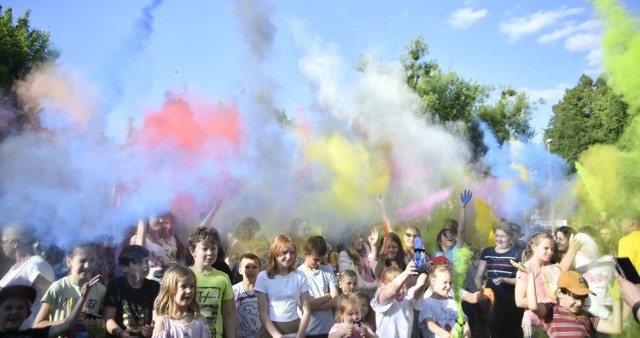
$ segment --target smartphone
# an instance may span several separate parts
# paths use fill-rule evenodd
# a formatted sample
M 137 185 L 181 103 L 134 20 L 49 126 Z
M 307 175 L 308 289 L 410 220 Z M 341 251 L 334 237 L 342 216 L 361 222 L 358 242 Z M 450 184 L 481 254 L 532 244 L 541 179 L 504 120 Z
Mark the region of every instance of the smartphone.
M 635 284 L 640 284 L 640 277 L 637 271 L 628 257 L 614 257 L 613 261 L 618 272 L 621 275 L 626 279 L 630 281 Z

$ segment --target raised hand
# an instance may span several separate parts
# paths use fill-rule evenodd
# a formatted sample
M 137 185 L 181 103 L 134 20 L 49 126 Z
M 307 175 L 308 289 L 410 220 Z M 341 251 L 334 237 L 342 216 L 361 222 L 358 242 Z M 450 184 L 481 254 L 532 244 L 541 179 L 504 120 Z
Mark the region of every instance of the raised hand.
M 460 195 L 460 200 L 461 204 L 463 207 L 466 206 L 471 199 L 472 197 L 472 193 L 470 190 L 466 190 L 466 188 Z
M 368 238 L 369 243 L 371 246 L 371 247 L 375 246 L 378 240 L 378 230 L 377 228 L 373 228 Z

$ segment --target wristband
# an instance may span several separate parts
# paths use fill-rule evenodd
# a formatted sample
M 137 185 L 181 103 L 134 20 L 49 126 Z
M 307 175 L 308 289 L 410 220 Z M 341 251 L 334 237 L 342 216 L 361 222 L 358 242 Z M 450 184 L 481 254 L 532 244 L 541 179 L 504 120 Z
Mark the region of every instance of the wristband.
M 632 312 L 635 319 L 638 323 L 640 323 L 640 319 L 638 317 L 637 313 L 640 308 L 640 301 L 639 301 L 635 303 L 632 308 Z

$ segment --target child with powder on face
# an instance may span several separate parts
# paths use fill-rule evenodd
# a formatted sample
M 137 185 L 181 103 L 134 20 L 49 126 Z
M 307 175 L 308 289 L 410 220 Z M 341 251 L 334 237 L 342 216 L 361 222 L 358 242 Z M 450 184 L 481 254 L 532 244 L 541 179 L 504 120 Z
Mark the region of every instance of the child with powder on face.
M 154 325 L 153 338 L 177 338 L 200 337 L 212 337 L 201 313 L 196 293 L 196 277 L 193 271 L 181 265 L 176 265 L 166 271 L 161 285 L 159 294 L 156 300 L 153 318 Z
M 456 324 L 456 320 L 460 323 L 464 322 L 463 331 L 464 337 L 471 337 L 470 327 L 466 317 L 463 313 L 464 320 L 460 320 L 457 305 L 455 300 L 451 295 L 453 284 L 451 269 L 450 264 L 429 264 L 429 278 L 431 287 L 433 292 L 430 297 L 424 299 L 419 320 L 422 333 L 425 338 L 432 338 L 436 337 L 445 338 L 452 338 L 451 334 Z
M 352 293 L 356 291 L 358 287 L 358 275 L 352 270 L 344 270 L 338 274 L 338 283 L 339 289 L 342 294 L 347 294 Z
M 71 248 L 65 259 L 65 263 L 70 270 L 68 275 L 51 284 L 42 299 L 42 305 L 35 319 L 33 327 L 38 328 L 59 324 L 72 314 L 73 305 L 82 300 L 81 289 L 84 284 L 92 280 L 95 266 L 96 254 L 93 245 L 80 244 Z M 99 337 L 104 336 L 104 324 L 101 315 L 106 292 L 105 286 L 97 282 L 90 290 L 85 305 L 73 330 L 78 331 L 86 331 Z
M 414 309 L 419 310 L 422 298 L 427 285 L 427 274 L 419 274 L 414 262 L 410 261 L 403 272 L 397 267 L 390 267 L 384 270 L 380 279 L 379 287 L 370 303 L 372 308 L 376 313 L 376 325 L 377 329 L 376 334 L 381 337 L 400 338 L 408 337 L 411 335 L 414 316 Z M 407 280 L 412 276 L 418 276 L 416 284 L 407 291 Z
M 335 323 L 329 333 L 329 338 L 370 338 L 377 337 L 370 328 L 366 324 L 362 322 L 362 316 L 361 309 L 358 297 L 353 294 L 344 293 L 338 297 L 338 303 L 335 318 Z
M 113 280 L 108 284 L 105 302 L 104 315 L 107 333 L 114 337 L 149 337 L 153 334 L 152 315 L 155 300 L 159 292 L 160 285 L 157 281 L 146 278 L 149 273 L 149 251 L 144 247 L 137 245 L 131 245 L 122 249 L 118 258 L 118 263 L 123 271 L 124 275 Z
M 197 296 L 204 318 L 213 337 L 222 338 L 223 334 L 227 337 L 237 337 L 237 324 L 232 285 L 228 275 L 212 267 L 212 264 L 218 259 L 217 255 L 220 244 L 219 234 L 215 229 L 207 227 L 199 227 L 190 237 L 188 243 L 190 253 L 193 258 L 194 262 L 190 268 L 195 273 L 197 285 Z

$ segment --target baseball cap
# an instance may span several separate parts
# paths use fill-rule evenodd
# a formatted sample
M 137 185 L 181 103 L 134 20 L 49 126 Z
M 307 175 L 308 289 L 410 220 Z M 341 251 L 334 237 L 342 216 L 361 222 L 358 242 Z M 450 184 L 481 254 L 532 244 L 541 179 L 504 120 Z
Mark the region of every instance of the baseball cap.
M 17 298 L 27 299 L 30 303 L 34 303 L 36 296 L 36 290 L 30 286 L 22 285 L 10 285 L 0 289 L 0 303 L 4 302 L 6 299 Z
M 567 271 L 560 274 L 557 284 L 557 288 L 563 288 L 567 289 L 576 295 L 580 296 L 584 296 L 590 294 L 589 286 L 587 282 L 581 274 L 575 271 Z

